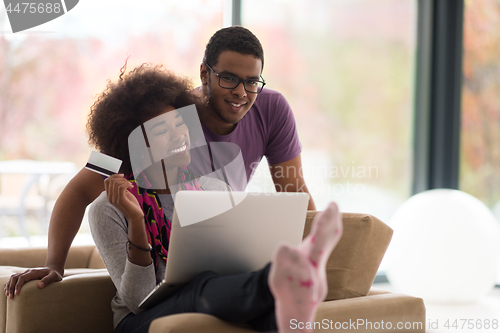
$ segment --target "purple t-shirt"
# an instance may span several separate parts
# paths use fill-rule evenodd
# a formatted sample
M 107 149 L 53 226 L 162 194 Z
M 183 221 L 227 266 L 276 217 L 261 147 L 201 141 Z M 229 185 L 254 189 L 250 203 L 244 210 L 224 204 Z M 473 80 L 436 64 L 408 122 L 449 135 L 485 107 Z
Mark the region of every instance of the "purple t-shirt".
M 270 165 L 286 162 L 298 156 L 301 152 L 302 146 L 299 140 L 295 120 L 291 108 L 282 94 L 274 90 L 264 89 L 257 97 L 253 105 L 231 133 L 226 135 L 216 135 L 202 123 L 203 132 L 211 150 L 211 155 L 222 155 L 216 153 L 218 147 L 224 146 L 224 156 L 217 161 L 215 157 L 211 159 L 215 169 L 226 166 L 241 152 L 246 178 L 243 182 L 232 180 L 231 177 L 226 177 L 233 190 L 243 191 L 263 156 L 267 158 Z M 239 166 L 233 161 L 233 168 Z M 231 143 L 221 145 L 216 143 Z M 197 166 L 191 165 L 195 170 Z

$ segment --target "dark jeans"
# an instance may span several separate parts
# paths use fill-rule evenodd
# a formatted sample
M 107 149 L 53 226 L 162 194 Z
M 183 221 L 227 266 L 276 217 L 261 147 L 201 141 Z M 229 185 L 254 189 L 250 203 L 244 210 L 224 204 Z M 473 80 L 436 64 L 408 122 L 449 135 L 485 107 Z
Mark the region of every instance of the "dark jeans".
M 256 272 L 224 276 L 218 276 L 215 272 L 208 271 L 198 274 L 195 278 L 155 307 L 142 312 L 136 315 L 131 313 L 122 320 L 115 329 L 115 333 L 126 333 L 130 332 L 139 333 L 147 333 L 152 320 L 168 315 L 192 312 L 210 314 L 228 322 L 239 323 L 249 323 L 256 331 L 277 331 L 274 309 L 274 300 L 267 283 L 270 266 L 270 263 L 264 268 Z

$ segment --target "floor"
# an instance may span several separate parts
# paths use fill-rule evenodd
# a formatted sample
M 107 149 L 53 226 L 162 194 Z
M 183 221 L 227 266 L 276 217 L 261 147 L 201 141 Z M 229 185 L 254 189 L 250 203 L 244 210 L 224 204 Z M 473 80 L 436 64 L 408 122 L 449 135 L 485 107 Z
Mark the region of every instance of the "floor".
M 424 300 L 426 307 L 426 332 L 431 333 L 435 333 L 484 332 L 500 332 L 500 288 L 494 288 L 488 294 L 477 301 L 476 303 L 447 305 L 430 303 Z M 388 291 L 395 291 L 389 283 L 378 283 L 373 286 Z

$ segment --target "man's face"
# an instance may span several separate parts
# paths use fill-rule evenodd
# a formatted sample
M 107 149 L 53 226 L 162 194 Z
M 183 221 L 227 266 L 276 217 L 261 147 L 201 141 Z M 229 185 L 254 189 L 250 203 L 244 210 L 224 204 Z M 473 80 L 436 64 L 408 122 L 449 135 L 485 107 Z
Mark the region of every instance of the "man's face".
M 257 96 L 257 93 L 251 93 L 246 91 L 242 82 L 235 89 L 227 89 L 219 86 L 219 78 L 202 63 L 201 74 L 202 84 L 206 86 L 206 90 L 210 105 L 222 124 L 230 124 L 235 125 L 243 118 L 253 104 Z M 262 68 L 262 64 L 261 60 L 256 58 L 252 55 L 246 55 L 231 51 L 225 51 L 220 54 L 216 65 L 209 64 L 215 72 L 221 75 L 231 75 L 241 79 L 253 79 L 260 80 L 260 76 Z

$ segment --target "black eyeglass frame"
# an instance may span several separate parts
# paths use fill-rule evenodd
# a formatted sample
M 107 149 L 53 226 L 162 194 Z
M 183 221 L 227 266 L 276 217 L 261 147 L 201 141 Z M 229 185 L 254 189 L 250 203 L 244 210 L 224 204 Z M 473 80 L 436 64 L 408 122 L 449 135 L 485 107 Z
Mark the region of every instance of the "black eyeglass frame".
M 243 83 L 244 90 L 250 93 L 259 94 L 263 89 L 266 84 L 265 79 L 264 79 L 261 74 L 260 77 L 263 81 L 252 79 L 240 79 L 239 77 L 232 75 L 223 75 L 219 74 L 212 69 L 206 62 L 205 65 L 218 77 L 219 81 L 218 83 L 221 88 L 228 89 L 234 89 L 239 86 L 240 83 Z M 238 81 L 234 87 L 225 87 L 221 85 L 220 81 L 221 77 L 230 77 L 235 79 L 238 80 Z M 256 92 L 254 91 L 249 91 L 246 87 L 246 85 L 245 85 L 247 81 L 251 81 L 258 82 L 262 83 L 262 87 L 260 87 L 260 90 Z

